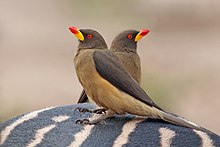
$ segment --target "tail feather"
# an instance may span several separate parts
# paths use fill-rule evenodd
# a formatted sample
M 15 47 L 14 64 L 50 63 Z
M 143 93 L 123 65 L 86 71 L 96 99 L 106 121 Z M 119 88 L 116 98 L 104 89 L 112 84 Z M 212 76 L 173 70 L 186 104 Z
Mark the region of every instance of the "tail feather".
M 171 113 L 167 112 L 161 111 L 162 116 L 161 116 L 163 120 L 164 120 L 173 124 L 180 126 L 187 127 L 192 129 L 199 130 L 205 132 L 209 134 L 214 134 L 214 133 L 202 127 L 201 127 L 194 123 L 190 121 L 186 120 L 186 119 Z

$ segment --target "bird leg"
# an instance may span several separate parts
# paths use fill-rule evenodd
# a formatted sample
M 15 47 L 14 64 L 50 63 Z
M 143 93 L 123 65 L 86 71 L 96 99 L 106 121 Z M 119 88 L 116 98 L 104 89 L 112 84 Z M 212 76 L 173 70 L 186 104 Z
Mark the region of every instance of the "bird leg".
M 76 121 L 77 124 L 86 125 L 93 125 L 98 123 L 106 119 L 107 118 L 112 117 L 115 113 L 115 112 L 111 110 L 107 110 L 106 113 L 102 114 L 101 116 L 97 118 L 92 120 L 86 119 L 84 119 L 80 120 L 80 119 Z
M 82 107 L 78 107 L 74 110 L 79 110 L 79 112 L 86 112 L 98 114 L 102 114 L 106 113 L 107 110 L 105 108 L 101 108 L 93 110 L 92 110 L 85 108 Z

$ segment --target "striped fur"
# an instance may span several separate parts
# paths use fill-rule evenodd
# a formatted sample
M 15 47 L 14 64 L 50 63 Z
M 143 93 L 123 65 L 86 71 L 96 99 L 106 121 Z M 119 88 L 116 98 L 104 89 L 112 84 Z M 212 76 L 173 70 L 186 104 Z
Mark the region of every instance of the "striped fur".
M 220 146 L 220 136 L 213 134 L 207 134 L 203 132 L 170 124 L 160 120 L 140 118 L 131 115 L 121 116 L 117 116 L 106 120 L 106 123 L 102 124 L 82 126 L 74 123 L 78 119 L 93 117 L 90 113 L 82 113 L 75 110 L 76 107 L 82 107 L 91 109 L 95 109 L 95 105 L 83 103 L 85 104 L 80 104 L 65 106 L 44 109 L 28 113 L 11 119 L 1 124 L 0 125 L 1 138 L 0 143 L 1 147 L 15 146 L 17 147 L 26 146 L 30 147 L 35 146 L 58 146 L 62 147 L 69 146 L 80 146 L 84 147 L 91 146 L 112 146 L 116 147 L 125 146 L 160 146 L 164 147 L 173 146 L 191 146 L 196 147 L 205 146 Z

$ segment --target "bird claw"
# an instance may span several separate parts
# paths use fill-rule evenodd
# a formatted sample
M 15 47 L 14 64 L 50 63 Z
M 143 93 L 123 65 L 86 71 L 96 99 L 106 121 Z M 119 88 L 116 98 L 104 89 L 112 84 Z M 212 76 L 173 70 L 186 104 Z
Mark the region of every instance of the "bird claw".
M 99 114 L 106 114 L 106 109 L 102 108 L 94 110 L 93 111 L 92 113 Z
M 74 109 L 77 110 L 80 112 L 88 112 L 93 113 L 93 111 L 86 108 L 78 107 Z
M 75 123 L 77 124 L 86 125 L 90 124 L 90 120 L 88 119 L 81 119 L 83 120 L 78 119 L 78 121 L 77 119 Z
M 80 112 L 86 112 L 98 114 L 105 114 L 106 113 L 106 109 L 102 108 L 93 110 L 86 109 L 88 108 L 86 108 L 78 107 L 74 109 L 77 110 Z

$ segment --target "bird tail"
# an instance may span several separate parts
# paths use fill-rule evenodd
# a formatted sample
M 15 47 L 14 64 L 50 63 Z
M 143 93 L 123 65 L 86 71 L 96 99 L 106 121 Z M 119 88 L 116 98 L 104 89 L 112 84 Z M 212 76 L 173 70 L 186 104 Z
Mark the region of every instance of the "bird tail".
M 180 126 L 186 127 L 197 130 L 205 132 L 209 134 L 214 134 L 214 133 L 202 127 L 201 127 L 194 123 L 190 121 L 186 120 L 186 119 L 171 113 L 162 111 L 161 112 L 162 116 L 161 114 L 162 119 L 173 124 Z

